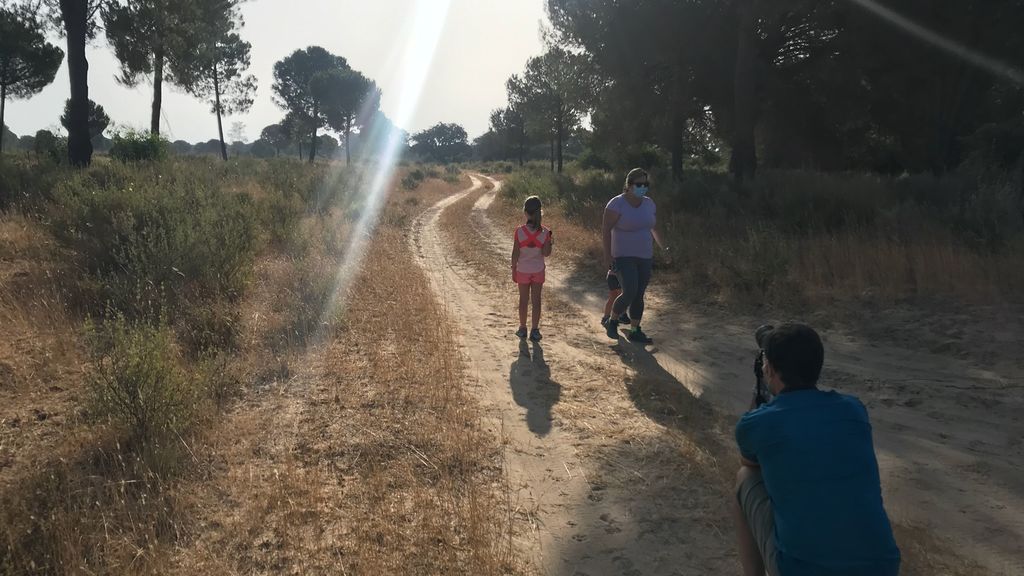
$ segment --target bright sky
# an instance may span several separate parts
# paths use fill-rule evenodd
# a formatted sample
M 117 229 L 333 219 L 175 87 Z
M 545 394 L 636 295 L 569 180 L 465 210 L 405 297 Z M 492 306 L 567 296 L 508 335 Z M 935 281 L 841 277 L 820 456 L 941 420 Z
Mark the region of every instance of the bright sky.
M 383 91 L 382 110 L 395 120 L 400 100 L 399 89 L 404 40 L 412 33 L 414 8 L 418 3 L 438 9 L 451 5 L 418 105 L 404 129 L 414 133 L 439 122 L 456 122 L 465 127 L 471 138 L 486 132 L 490 110 L 506 105 L 504 82 L 511 74 L 521 72 L 527 59 L 542 52 L 540 29 L 546 19 L 543 0 L 261 0 L 249 0 L 242 9 L 246 25 L 241 36 L 252 44 L 250 73 L 257 75 L 259 88 L 254 106 L 247 114 L 225 117 L 225 136 L 234 122 L 244 122 L 246 141 L 256 139 L 263 127 L 281 120 L 285 113 L 272 102 L 273 64 L 298 49 L 317 44 L 349 61 L 349 65 L 375 80 Z M 102 35 L 89 50 L 90 72 L 90 97 L 104 108 L 116 124 L 148 129 L 153 87 L 147 82 L 132 90 L 116 84 L 117 64 Z M 210 112 L 209 106 L 164 83 L 162 133 L 172 140 L 205 141 L 217 137 L 215 116 Z M 22 136 L 43 128 L 56 129 L 69 91 L 66 66 L 61 68 L 54 83 L 32 99 L 7 101 L 6 122 L 13 132 Z M 63 40 L 53 40 L 65 48 Z

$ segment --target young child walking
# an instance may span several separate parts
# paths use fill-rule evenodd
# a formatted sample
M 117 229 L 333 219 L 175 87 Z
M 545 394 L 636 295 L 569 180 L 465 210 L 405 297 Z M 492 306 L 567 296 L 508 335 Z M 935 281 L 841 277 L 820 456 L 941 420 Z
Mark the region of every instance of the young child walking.
M 610 268 L 607 274 L 607 282 L 609 293 L 601 320 L 601 325 L 606 327 L 612 313 L 613 305 L 618 296 L 622 294 L 622 289 L 617 274 Z M 618 319 L 619 324 L 630 325 L 630 320 L 628 314 L 624 312 Z
M 532 304 L 532 321 L 529 339 L 534 342 L 540 341 L 542 337 L 539 328 L 541 309 L 541 292 L 545 277 L 545 258 L 551 254 L 553 245 L 552 230 L 541 225 L 542 211 L 542 203 L 538 197 L 530 196 L 524 203 L 524 212 L 526 223 L 516 228 L 511 259 L 513 278 L 519 289 L 519 328 L 515 334 L 520 338 L 527 338 L 526 322 L 528 305 Z

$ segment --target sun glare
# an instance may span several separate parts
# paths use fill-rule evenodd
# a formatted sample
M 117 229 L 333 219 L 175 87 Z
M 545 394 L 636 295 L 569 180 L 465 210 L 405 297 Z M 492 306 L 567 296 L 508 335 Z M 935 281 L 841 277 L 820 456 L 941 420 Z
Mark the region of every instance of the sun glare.
M 980 53 L 964 45 L 944 37 L 938 33 L 915 22 L 887 7 L 880 4 L 874 0 L 850 0 L 855 4 L 872 13 L 917 38 L 1002 78 L 1009 80 L 1018 85 L 1024 85 L 1024 72 L 1018 68 Z
M 377 221 L 405 143 L 396 131 L 390 130 L 383 138 L 370 134 L 366 140 L 377 143 L 378 149 L 370 151 L 367 156 L 375 161 L 362 161 L 358 170 L 364 171 L 355 181 L 361 183 L 357 192 L 360 209 L 356 225 L 349 237 L 347 248 L 335 274 L 333 290 L 321 317 L 326 320 L 320 324 L 326 328 L 336 311 L 344 309 L 351 284 L 355 280 Z M 399 36 L 389 61 L 397 72 L 398 106 L 392 121 L 395 126 L 410 126 L 419 103 L 449 12 L 450 0 L 416 0 L 414 9 L 407 14 L 403 29 L 405 33 Z M 340 182 L 340 173 L 330 180 L 336 189 Z

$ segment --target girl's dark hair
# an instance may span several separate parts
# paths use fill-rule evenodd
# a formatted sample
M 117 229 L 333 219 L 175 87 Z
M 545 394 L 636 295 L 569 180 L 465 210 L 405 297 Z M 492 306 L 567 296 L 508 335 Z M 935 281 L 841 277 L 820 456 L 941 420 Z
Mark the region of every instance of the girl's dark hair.
M 542 209 L 542 204 L 540 198 L 536 196 L 532 196 L 525 199 L 523 210 L 528 216 L 528 223 L 538 227 L 541 225 Z

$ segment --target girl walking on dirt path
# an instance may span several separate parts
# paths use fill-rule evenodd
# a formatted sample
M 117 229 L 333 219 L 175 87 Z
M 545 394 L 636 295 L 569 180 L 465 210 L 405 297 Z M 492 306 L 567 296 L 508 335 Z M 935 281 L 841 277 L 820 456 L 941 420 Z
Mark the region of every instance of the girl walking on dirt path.
M 551 230 L 541 225 L 542 205 L 539 197 L 531 196 L 524 203 L 525 224 L 516 228 L 511 259 L 513 278 L 519 289 L 519 328 L 515 334 L 520 338 L 527 338 L 526 320 L 528 304 L 532 304 L 532 328 L 528 336 L 531 341 L 538 342 L 542 338 L 539 328 L 541 309 L 541 292 L 545 277 L 545 258 L 552 253 L 553 241 Z
M 608 337 L 617 340 L 620 318 L 628 309 L 631 329 L 626 338 L 632 342 L 648 344 L 654 342 L 641 329 L 640 324 L 644 311 L 644 295 L 652 274 L 653 254 L 653 239 L 664 251 L 668 249 L 656 227 L 656 207 L 654 201 L 647 196 L 650 186 L 649 174 L 641 168 L 635 168 L 627 174 L 622 193 L 609 201 L 604 212 L 602 231 L 605 264 L 617 275 L 622 292 L 615 301 L 605 326 Z

